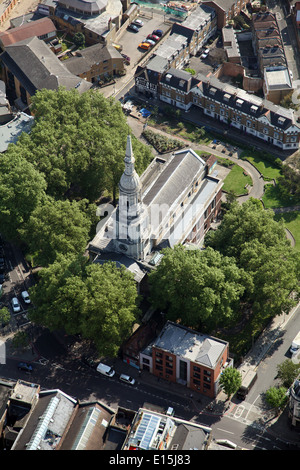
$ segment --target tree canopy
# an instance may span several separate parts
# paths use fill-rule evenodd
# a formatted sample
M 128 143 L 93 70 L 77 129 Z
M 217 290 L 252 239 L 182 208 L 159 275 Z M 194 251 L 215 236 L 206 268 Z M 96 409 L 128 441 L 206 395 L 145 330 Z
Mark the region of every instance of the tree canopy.
M 124 160 L 128 133 L 130 132 L 119 102 L 112 98 L 108 99 L 94 89 L 81 94 L 76 90 L 67 91 L 61 87 L 58 91 L 44 89 L 36 93 L 32 99 L 32 109 L 35 119 L 30 134 L 23 133 L 16 144 L 10 144 L 0 163 L 0 219 L 1 231 L 6 239 L 23 244 L 35 262 L 45 266 L 52 262 L 59 253 L 83 251 L 96 225 L 96 203 L 102 195 L 111 196 L 116 199 L 119 180 L 124 170 Z M 132 143 L 136 161 L 136 169 L 139 174 L 147 167 L 152 156 L 150 148 L 132 137 Z
M 113 262 L 107 262 L 102 265 L 97 263 L 89 264 L 87 259 L 82 256 L 60 256 L 47 268 L 43 268 L 40 273 L 40 281 L 29 291 L 35 307 L 31 312 L 31 318 L 34 322 L 42 324 L 51 330 L 64 329 L 67 334 L 80 334 L 85 338 L 94 342 L 99 354 L 107 356 L 115 356 L 121 344 L 130 334 L 138 313 L 138 297 L 135 282 L 132 275 L 123 267 L 117 267 Z
M 231 206 L 230 210 L 226 213 L 219 228 L 215 231 L 210 231 L 205 240 L 206 246 L 216 249 L 221 254 L 234 257 L 237 266 L 247 273 L 249 282 L 246 287 L 244 297 L 252 306 L 254 312 L 260 319 L 273 317 L 284 312 L 288 313 L 299 295 L 300 263 L 300 254 L 292 248 L 288 240 L 282 223 L 274 221 L 274 213 L 269 210 L 265 211 L 259 201 L 251 199 L 241 205 L 235 202 Z
M 149 276 L 152 303 L 166 313 L 168 319 L 175 321 L 179 320 L 187 326 L 196 328 L 207 329 L 213 328 L 218 324 L 225 323 L 233 318 L 239 305 L 240 298 L 243 294 L 247 281 L 245 273 L 235 265 L 234 259 L 224 256 L 215 250 L 209 248 L 203 251 L 199 250 L 187 250 L 180 244 L 173 249 L 169 248 L 164 250 L 164 255 L 160 264 Z

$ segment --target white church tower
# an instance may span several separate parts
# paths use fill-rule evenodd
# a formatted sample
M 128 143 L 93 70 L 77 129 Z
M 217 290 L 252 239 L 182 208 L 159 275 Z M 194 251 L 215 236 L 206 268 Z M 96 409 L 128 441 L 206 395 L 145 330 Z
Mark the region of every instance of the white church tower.
M 142 191 L 140 179 L 134 168 L 135 161 L 132 149 L 131 137 L 128 135 L 125 157 L 125 168 L 119 183 L 119 203 L 116 215 L 116 236 L 115 247 L 117 251 L 135 259 L 144 259 L 150 250 L 149 229 L 149 223 L 147 211 L 142 202 Z

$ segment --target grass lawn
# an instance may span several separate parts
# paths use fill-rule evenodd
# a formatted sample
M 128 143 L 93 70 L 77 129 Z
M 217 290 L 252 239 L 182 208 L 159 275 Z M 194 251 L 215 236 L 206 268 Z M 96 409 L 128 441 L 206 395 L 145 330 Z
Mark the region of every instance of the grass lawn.
M 247 194 L 248 192 L 245 185 L 252 185 L 252 180 L 250 176 L 245 174 L 243 169 L 239 165 L 234 165 L 231 170 L 229 174 L 225 177 L 223 189 L 226 192 L 232 191 L 236 196 Z
M 260 155 L 255 155 L 253 151 L 249 152 L 247 151 L 243 151 L 240 157 L 241 158 L 245 160 L 248 160 L 263 176 L 265 180 L 275 179 L 276 180 L 281 174 L 281 170 L 278 168 L 271 162 L 262 159 Z
M 292 234 L 294 236 L 295 242 L 295 249 L 300 252 L 300 213 L 295 211 L 296 212 L 289 212 L 281 214 L 277 214 L 273 217 L 276 221 L 283 220 L 284 224 L 289 230 Z
M 272 209 L 297 205 L 297 203 L 292 196 L 288 197 L 286 197 L 282 196 L 279 190 L 278 186 L 273 186 L 272 184 L 269 184 L 265 185 L 265 190 L 264 194 L 262 198 L 264 205 L 265 209 Z

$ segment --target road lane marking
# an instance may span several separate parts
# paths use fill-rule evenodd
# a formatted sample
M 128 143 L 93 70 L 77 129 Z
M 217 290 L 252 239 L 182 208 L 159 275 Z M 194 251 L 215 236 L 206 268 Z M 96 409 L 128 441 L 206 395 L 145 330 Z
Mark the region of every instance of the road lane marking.
M 219 430 L 223 432 L 229 433 L 230 434 L 234 434 L 234 432 L 231 432 L 227 430 L 225 430 L 221 428 L 216 428 Z

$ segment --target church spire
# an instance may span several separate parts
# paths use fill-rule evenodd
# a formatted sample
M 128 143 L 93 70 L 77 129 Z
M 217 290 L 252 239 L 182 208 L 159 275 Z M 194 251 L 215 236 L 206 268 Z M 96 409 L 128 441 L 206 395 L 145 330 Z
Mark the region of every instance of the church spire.
M 124 173 L 129 176 L 131 176 L 133 175 L 135 171 L 134 166 L 135 160 L 132 149 L 131 137 L 129 134 L 127 137 L 127 142 L 125 156 L 124 160 L 125 164 L 125 168 Z
M 139 177 L 134 168 L 135 160 L 132 149 L 131 137 L 129 134 L 127 137 L 127 142 L 125 156 L 124 160 L 125 164 L 125 168 L 120 180 L 119 186 L 120 192 L 120 197 L 122 193 L 123 194 L 131 195 L 136 194 L 139 198 L 141 186 Z

